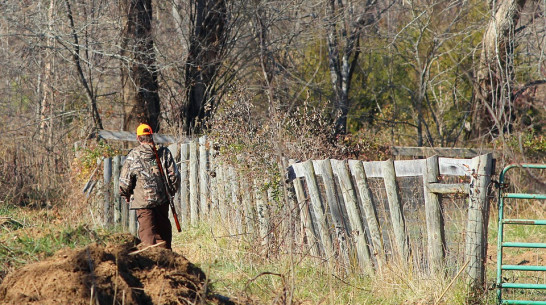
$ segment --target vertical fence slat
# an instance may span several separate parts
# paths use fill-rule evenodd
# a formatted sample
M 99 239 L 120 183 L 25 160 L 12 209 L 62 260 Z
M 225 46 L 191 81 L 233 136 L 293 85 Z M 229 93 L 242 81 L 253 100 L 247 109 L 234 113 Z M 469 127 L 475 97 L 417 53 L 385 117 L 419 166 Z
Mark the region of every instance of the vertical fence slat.
M 302 182 L 299 177 L 293 180 L 294 189 L 296 196 L 298 208 L 300 211 L 300 221 L 302 238 L 304 233 L 308 244 L 311 255 L 318 257 L 319 255 L 318 238 L 313 225 L 309 210 L 309 201 L 305 194 L 304 189 Z M 294 160 L 289 160 L 290 164 L 294 164 Z
M 470 187 L 468 215 L 466 230 L 465 252 L 465 256 L 469 263 L 468 267 L 469 283 L 472 288 L 479 289 L 484 285 L 485 275 L 485 262 L 487 247 L 487 231 L 489 207 L 488 188 L 491 181 L 491 174 L 493 170 L 493 161 L 492 154 L 490 153 L 473 158 L 471 162 L 471 167 L 472 173 Z
M 325 191 L 330 214 L 334 225 L 336 238 L 337 238 L 340 252 L 339 255 L 344 261 L 344 267 L 347 269 L 350 263 L 348 254 L 349 250 L 347 243 L 346 225 L 336 191 L 332 167 L 329 159 L 317 161 L 314 165 L 317 170 L 323 178 Z
M 361 206 L 364 213 L 374 251 L 373 250 L 379 270 L 381 269 L 386 259 L 382 236 L 378 218 L 372 200 L 372 194 L 367 181 L 367 178 L 362 161 L 355 161 L 353 162 L 349 161 L 349 165 L 357 186 L 361 201 Z
M 230 166 L 228 169 L 228 173 L 231 183 L 230 182 L 231 200 L 231 204 L 235 212 L 235 223 L 237 227 L 237 234 L 243 234 L 243 215 L 241 202 L 240 198 L 239 187 L 240 189 L 239 180 L 239 176 L 237 172 L 234 167 Z
M 225 184 L 224 169 L 223 164 L 218 164 L 216 168 L 217 180 L 217 185 L 218 207 L 220 216 L 226 225 L 228 222 L 228 210 L 226 204 Z
M 390 214 L 394 232 L 396 248 L 397 248 L 399 258 L 401 262 L 407 262 L 409 255 L 409 248 L 407 234 L 406 236 L 405 222 L 402 209 L 400 197 L 396 180 L 394 164 L 393 159 L 381 162 L 383 176 L 387 194 Z
M 111 187 L 110 183 L 112 175 L 112 158 L 104 158 L 103 163 L 103 171 L 104 191 L 103 214 L 103 225 L 107 225 L 111 224 L 111 218 L 110 216 L 112 203 L 110 199 L 110 192 L 111 194 L 110 187 Z
M 201 217 L 209 216 L 208 186 L 208 173 L 207 169 L 208 165 L 208 159 L 207 140 L 206 136 L 199 137 L 199 182 L 200 204 Z
M 241 175 L 241 182 L 242 204 L 243 204 L 245 213 L 244 218 L 244 222 L 246 226 L 247 234 L 248 232 L 252 238 L 255 232 L 254 225 L 255 218 L 254 216 L 252 204 L 252 194 L 250 186 L 246 177 Z
M 122 198 L 121 201 L 121 219 L 122 227 L 124 230 L 128 230 L 129 226 L 129 205 L 126 200 L 126 198 Z M 120 165 L 122 166 L 126 159 L 126 156 L 122 156 L 121 159 L 121 163 Z
M 361 270 L 368 273 L 373 273 L 373 265 L 371 259 L 369 250 L 366 239 L 366 232 L 360 216 L 360 213 L 357 206 L 357 200 L 354 188 L 345 161 L 331 160 L 332 167 L 339 181 L 340 188 L 344 199 L 351 228 L 349 235 L 354 241 L 356 248 L 358 262 Z
M 288 229 L 290 241 L 290 249 L 293 249 L 293 247 L 298 240 L 300 240 L 300 236 L 304 234 L 300 229 L 301 219 L 300 215 L 300 211 L 294 189 L 294 185 L 287 182 L 288 181 L 283 181 L 283 189 L 285 192 L 288 203 L 286 204 L 285 213 L 286 217 L 289 219 L 288 223 L 289 227 Z M 283 157 L 283 164 L 291 164 L 289 160 Z M 294 250 L 289 250 L 292 252 Z
M 119 181 L 121 161 L 121 157 L 118 155 L 113 158 L 113 199 L 114 207 L 113 220 L 114 224 L 120 224 L 121 220 L 121 202 L 119 186 Z
M 196 140 L 192 140 L 189 147 L 190 149 L 189 175 L 189 179 L 190 201 L 190 221 L 192 226 L 196 226 L 199 219 L 199 215 L 198 189 L 198 149 Z
M 138 221 L 136 215 L 136 210 L 132 209 L 133 210 L 129 210 L 129 232 L 135 236 L 138 236 Z
M 428 250 L 428 256 L 431 271 L 437 273 L 443 270 L 445 253 L 444 250 L 446 246 L 444 228 L 444 221 L 442 211 L 438 194 L 431 192 L 428 187 L 430 183 L 437 183 L 439 180 L 439 169 L 438 156 L 433 156 L 426 159 L 426 165 L 423 169 L 423 179 L 424 195 L 426 219 Z
M 217 182 L 217 165 L 215 161 L 215 150 L 211 147 L 209 151 L 209 165 L 211 174 L 209 177 L 209 188 L 210 196 L 210 207 L 209 212 L 212 219 L 216 219 L 218 215 L 219 211 L 218 205 Z
M 180 221 L 183 226 L 187 226 L 190 218 L 189 199 L 189 143 L 184 143 L 180 145 L 180 192 L 179 190 L 180 196 Z
M 258 220 L 260 238 L 262 246 L 267 247 L 269 243 L 269 236 L 268 213 L 268 209 L 266 199 L 266 195 L 264 194 L 263 185 L 256 180 L 254 180 L 254 187 L 256 206 L 256 212 Z
M 316 179 L 315 172 L 312 161 L 305 161 L 303 165 L 305 179 L 308 187 L 309 193 L 311 200 L 311 204 L 317 222 L 317 226 L 320 236 L 320 240 L 323 247 L 324 252 L 326 256 L 326 259 L 330 260 L 333 256 L 334 252 L 330 234 L 329 233 L 327 221 L 324 208 L 321 197 L 319 188 Z

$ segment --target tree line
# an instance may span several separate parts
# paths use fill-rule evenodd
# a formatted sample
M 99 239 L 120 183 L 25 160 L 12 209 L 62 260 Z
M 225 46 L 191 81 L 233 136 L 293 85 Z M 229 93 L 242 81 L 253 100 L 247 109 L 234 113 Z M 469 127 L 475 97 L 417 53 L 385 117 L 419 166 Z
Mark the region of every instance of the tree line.
M 393 145 L 430 146 L 460 146 L 502 142 L 504 146 L 514 135 L 544 150 L 544 139 L 539 137 L 545 123 L 546 85 L 544 2 L 530 0 L 466 1 L 430 0 L 302 0 L 280 1 L 170 0 L 164 1 L 142 0 L 55 0 L 21 1 L 8 0 L 0 3 L 0 56 L 1 76 L 0 89 L 1 125 L 13 139 L 29 139 L 36 154 L 48 157 L 31 164 L 48 164 L 49 168 L 62 172 L 69 162 L 62 154 L 75 141 L 88 138 L 99 129 L 134 130 L 139 123 L 147 122 L 157 131 L 180 135 L 191 135 L 209 132 L 222 125 L 217 121 L 234 108 L 249 115 L 240 121 L 244 127 L 266 125 L 275 129 L 276 151 L 284 150 L 283 139 L 288 132 L 297 137 L 302 118 L 319 117 L 316 130 L 331 144 L 351 137 Z M 17 160 L 3 157 L 3 167 L 17 166 Z M 10 150 L 5 146 L 5 155 L 12 155 L 17 148 Z M 300 120 L 290 130 L 291 120 Z

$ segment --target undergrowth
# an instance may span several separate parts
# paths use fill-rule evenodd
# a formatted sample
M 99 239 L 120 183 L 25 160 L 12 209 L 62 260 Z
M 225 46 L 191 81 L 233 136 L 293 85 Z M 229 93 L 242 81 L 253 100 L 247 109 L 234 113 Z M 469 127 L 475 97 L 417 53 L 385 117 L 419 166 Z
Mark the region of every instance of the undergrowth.
M 391 263 L 379 274 L 370 276 L 359 274 L 348 275 L 337 272 L 335 268 L 322 261 L 318 261 L 309 256 L 284 253 L 280 257 L 270 258 L 260 246 L 252 244 L 243 236 L 235 236 L 228 233 L 225 226 L 219 221 L 213 221 L 213 226 L 201 222 L 198 227 L 186 228 L 181 234 L 175 233 L 173 245 L 175 251 L 180 252 L 204 271 L 218 292 L 245 300 L 249 299 L 261 304 L 475 304 L 468 301 L 469 293 L 465 280 L 461 277 L 444 278 L 440 277 L 418 275 L 409 268 L 404 268 Z M 489 290 L 486 295 L 480 296 L 479 304 L 494 304 L 493 293 Z
M 59 250 L 65 248 L 75 248 L 82 247 L 93 242 L 105 242 L 109 237 L 111 233 L 100 229 L 95 229 L 84 223 L 72 224 L 66 221 L 66 217 L 57 208 L 45 209 L 38 209 L 30 207 L 16 207 L 15 205 L 1 204 L 0 210 L 0 282 L 8 272 L 30 263 L 42 260 L 52 255 Z

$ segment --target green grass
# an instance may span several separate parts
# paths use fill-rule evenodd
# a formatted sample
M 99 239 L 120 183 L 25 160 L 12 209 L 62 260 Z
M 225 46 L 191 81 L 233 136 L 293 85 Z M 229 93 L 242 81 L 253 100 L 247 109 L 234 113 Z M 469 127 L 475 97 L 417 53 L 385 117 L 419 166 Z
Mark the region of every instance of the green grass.
M 546 265 L 546 249 L 504 248 L 503 253 L 503 264 L 519 265 L 535 265 L 542 266 Z M 542 243 L 546 241 L 546 227 L 542 226 L 526 225 L 504 225 L 504 241 L 517 242 L 537 242 Z M 505 218 L 534 219 L 546 219 L 546 213 L 535 201 L 525 200 L 519 200 L 516 206 L 513 201 L 505 207 Z M 496 282 L 497 241 L 498 235 L 498 215 L 496 211 L 492 211 L 489 224 L 489 233 L 490 253 L 492 261 L 487 268 L 488 282 L 492 284 Z M 542 284 L 546 283 L 546 272 L 503 271 L 502 275 L 505 282 L 529 283 Z M 503 292 L 503 299 L 532 300 L 542 300 L 546 299 L 546 292 L 538 290 L 527 290 L 523 289 L 511 290 L 504 289 Z M 495 289 L 492 293 L 496 293 Z
M 108 232 L 92 229 L 84 224 L 71 224 L 66 221 L 55 211 L 36 209 L 24 207 L 15 207 L 7 205 L 0 205 L 0 216 L 2 220 L 0 224 L 0 281 L 4 274 L 14 269 L 29 263 L 41 260 L 52 255 L 59 250 L 63 248 L 71 248 L 82 247 L 90 243 L 107 238 Z

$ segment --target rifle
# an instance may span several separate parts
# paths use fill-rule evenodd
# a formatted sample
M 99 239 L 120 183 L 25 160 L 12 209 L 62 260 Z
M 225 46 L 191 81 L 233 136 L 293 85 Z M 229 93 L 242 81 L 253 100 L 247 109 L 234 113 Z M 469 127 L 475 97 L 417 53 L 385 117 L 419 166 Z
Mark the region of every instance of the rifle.
M 159 157 L 156 149 L 155 144 L 152 139 L 152 145 L 151 145 L 154 152 L 160 173 L 160 174 L 162 178 L 166 193 L 168 197 L 169 201 L 169 205 L 170 205 L 177 229 L 178 232 L 181 232 L 181 228 L 175 208 L 174 204 L 172 200 L 173 196 L 167 184 L 168 183 L 168 179 L 165 175 L 163 169 L 161 161 Z

